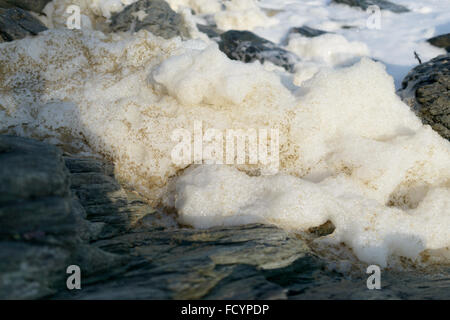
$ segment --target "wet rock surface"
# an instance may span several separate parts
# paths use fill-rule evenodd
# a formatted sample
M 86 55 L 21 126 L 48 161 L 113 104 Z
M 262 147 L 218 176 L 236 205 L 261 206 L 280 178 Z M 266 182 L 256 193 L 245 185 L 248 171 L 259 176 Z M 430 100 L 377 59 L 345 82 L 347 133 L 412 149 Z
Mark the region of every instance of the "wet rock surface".
M 404 102 L 410 106 L 422 120 L 423 124 L 428 124 L 443 137 L 450 140 L 450 54 L 439 56 L 425 63 L 419 65 L 409 72 L 402 83 L 402 89 L 398 92 Z
M 21 39 L 30 36 L 36 35 L 40 32 L 47 30 L 47 28 L 37 19 L 27 12 L 19 8 L 12 8 L 8 9 L 0 8 L 0 38 L 4 41 L 11 41 Z
M 104 250 L 135 256 L 135 268 L 125 273 L 115 281 L 94 285 L 73 295 L 65 293 L 57 298 L 75 297 L 80 299 L 109 298 L 112 294 L 114 298 L 163 299 L 169 298 L 184 299 L 217 298 L 286 298 L 285 290 L 280 286 L 272 283 L 263 277 L 262 270 L 283 267 L 302 257 L 309 251 L 304 242 L 274 227 L 253 225 L 231 228 L 215 228 L 202 231 L 183 228 L 173 228 L 154 225 L 154 217 L 148 217 L 132 232 L 114 238 L 96 242 L 96 246 Z
M 388 10 L 397 13 L 403 13 L 411 11 L 407 8 L 401 5 L 396 4 L 385 0 L 332 0 L 332 3 L 335 3 L 348 5 L 354 7 L 358 7 L 364 10 L 366 10 L 369 6 L 376 5 L 381 9 L 384 10 Z
M 450 52 L 450 33 L 442 35 L 441 35 L 428 39 L 427 41 L 434 46 L 441 48 L 446 49 L 447 52 Z
M 311 28 L 307 26 L 304 26 L 300 27 L 291 28 L 288 34 L 299 34 L 306 37 L 316 37 L 324 34 L 328 32 L 322 30 Z
M 296 55 L 275 45 L 275 44 L 248 31 L 240 31 L 232 30 L 221 34 L 220 36 L 219 47 L 230 59 L 242 61 L 246 63 L 252 62 L 257 60 L 263 63 L 269 61 L 274 64 L 281 67 L 290 72 L 294 72 L 294 65 L 299 59 Z
M 137 223 L 146 216 L 146 221 L 150 221 L 152 217 L 156 226 L 177 226 L 173 219 L 159 214 L 151 207 L 138 194 L 124 190 L 114 178 L 114 169 L 112 165 L 97 159 L 83 159 L 71 157 L 65 157 L 65 163 L 71 174 L 71 189 L 73 193 L 78 199 L 86 214 L 86 218 L 91 222 L 95 222 L 102 226 L 98 233 L 96 240 L 109 238 L 120 235 L 134 228 Z
M 84 210 L 70 191 L 70 175 L 64 163 L 61 152 L 58 148 L 32 140 L 9 136 L 0 136 L 0 283 L 0 299 L 44 298 L 54 294 L 65 284 L 66 268 L 73 263 L 83 268 L 87 276 L 102 275 L 105 269 L 116 268 L 123 262 L 123 258 L 89 246 L 87 240 L 95 234 L 96 226 L 84 219 Z
M 140 0 L 126 7 L 121 11 L 111 17 L 111 23 L 110 28 L 112 32 L 125 31 L 137 31 L 144 29 L 158 36 L 168 39 L 178 36 L 186 37 L 190 36 L 181 16 L 172 10 L 165 0 Z
M 0 0 L 0 8 L 8 8 L 17 7 L 26 10 L 33 11 L 39 13 L 43 10 L 47 3 L 51 1 L 52 0 Z

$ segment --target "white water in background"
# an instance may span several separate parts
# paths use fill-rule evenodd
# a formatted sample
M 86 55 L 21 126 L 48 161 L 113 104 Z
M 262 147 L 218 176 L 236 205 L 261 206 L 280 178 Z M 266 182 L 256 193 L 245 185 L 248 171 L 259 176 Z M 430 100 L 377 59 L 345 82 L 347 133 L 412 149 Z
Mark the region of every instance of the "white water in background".
M 321 241 L 333 244 L 345 243 L 364 262 L 387 266 L 391 256 L 403 256 L 419 261 L 425 252 L 448 262 L 450 241 L 450 143 L 422 123 L 395 94 L 394 80 L 386 71 L 384 65 L 361 57 L 368 56 L 384 61 L 397 82 L 415 63 L 412 52 L 416 50 L 424 60 L 444 52 L 425 43 L 424 39 L 432 36 L 450 20 L 450 11 L 443 1 L 398 1 L 414 11 L 399 15 L 383 11 L 382 30 L 364 30 L 367 14 L 358 9 L 341 6 L 327 6 L 327 1 L 269 1 L 232 3 L 224 13 L 213 1 L 195 0 L 170 0 L 171 5 L 182 13 L 191 25 L 191 34 L 199 40 L 161 39 L 145 31 L 109 35 L 86 27 L 77 33 L 64 28 L 66 7 L 71 4 L 79 4 L 89 27 L 102 31 L 110 13 L 121 9 L 120 1 L 56 0 L 46 8 L 45 24 L 55 28 L 35 37 L 0 45 L 0 131 L 35 137 L 63 145 L 67 150 L 100 153 L 114 161 L 117 176 L 122 183 L 141 192 L 156 204 L 160 201 L 177 209 L 181 220 L 198 228 L 254 222 L 271 223 L 290 230 L 304 230 L 331 220 L 337 231 Z M 171 162 L 171 151 L 176 143 L 171 140 L 171 133 L 178 128 L 192 129 L 194 121 L 202 121 L 204 129 L 261 128 L 276 128 L 280 130 L 280 173 L 273 176 L 253 176 L 256 167 L 249 165 L 234 167 L 202 165 L 186 169 Z M 278 43 L 291 26 L 306 25 L 339 33 L 310 39 L 293 36 L 287 47 L 306 58 L 297 65 L 295 77 L 272 65 L 248 64 L 230 60 L 193 27 L 196 19 L 182 5 L 190 5 L 198 12 L 212 15 L 223 28 L 247 28 Z M 356 25 L 362 29 L 339 30 L 341 25 Z M 261 7 L 281 10 L 274 16 Z M 424 19 L 418 26 L 418 16 Z

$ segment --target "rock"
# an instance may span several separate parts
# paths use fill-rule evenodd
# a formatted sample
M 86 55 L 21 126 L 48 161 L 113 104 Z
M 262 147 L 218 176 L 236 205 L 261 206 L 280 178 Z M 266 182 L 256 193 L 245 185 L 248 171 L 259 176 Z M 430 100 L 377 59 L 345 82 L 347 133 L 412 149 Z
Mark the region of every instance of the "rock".
M 269 61 L 276 65 L 283 67 L 286 71 L 293 72 L 294 70 L 294 65 L 299 59 L 296 55 L 275 45 L 275 44 L 248 31 L 239 31 L 231 30 L 220 35 L 219 47 L 230 59 L 242 61 L 247 63 L 259 60 L 262 64 L 265 61 Z
M 304 259 L 310 252 L 305 242 L 287 232 L 274 227 L 261 225 L 250 225 L 224 228 L 219 227 L 206 230 L 197 230 L 175 227 L 151 226 L 145 223 L 137 225 L 133 231 L 114 238 L 97 241 L 96 246 L 104 250 L 135 256 L 134 267 L 117 278 L 107 282 L 94 284 L 85 288 L 72 297 L 78 299 L 103 299 L 107 298 L 122 299 L 166 299 L 170 298 L 183 299 L 222 299 L 226 298 L 253 299 L 286 298 L 285 290 L 279 285 L 268 281 L 264 275 L 264 270 L 284 268 L 299 259 Z M 62 292 L 57 298 L 67 298 L 69 294 Z
M 328 32 L 325 31 L 316 29 L 308 27 L 309 26 L 303 26 L 301 27 L 295 27 L 290 29 L 288 33 L 282 41 L 283 46 L 284 45 L 288 45 L 290 36 L 293 34 L 299 34 L 306 37 L 316 37 L 324 34 Z
M 425 63 L 419 65 L 412 69 L 405 78 L 402 83 L 402 88 L 399 92 L 400 97 L 410 106 L 421 119 L 424 124 L 428 124 L 443 137 L 450 141 L 450 54 L 439 56 Z
M 136 194 L 124 190 L 114 178 L 114 171 L 111 165 L 100 160 L 94 159 L 83 159 L 70 157 L 66 157 L 65 162 L 71 173 L 71 190 L 78 198 L 82 206 L 86 213 L 86 217 L 89 221 L 100 223 L 104 226 L 96 239 L 110 238 L 124 233 L 130 229 L 134 223 L 148 215 L 155 213 L 155 210 L 147 204 L 143 198 Z M 167 224 L 172 225 L 173 221 Z
M 308 27 L 309 26 L 304 26 L 300 27 L 291 28 L 288 34 L 299 34 L 306 37 L 316 37 L 326 33 L 328 32 L 324 31 Z
M 328 220 L 327 222 L 317 227 L 310 228 L 308 231 L 313 235 L 316 237 L 321 237 L 326 236 L 331 234 L 335 231 L 335 227 L 333 223 L 332 222 Z
M 217 27 L 213 25 L 207 25 L 197 24 L 197 27 L 200 32 L 204 33 L 210 38 L 216 38 L 220 37 L 220 34 L 223 33 L 221 30 L 217 29 Z
M 446 49 L 447 52 L 450 52 L 450 33 L 442 35 L 441 35 L 428 39 L 427 41 L 434 46 Z
M 171 9 L 169 5 L 163 0 L 140 0 L 124 8 L 124 10 L 113 15 L 111 18 L 110 30 L 114 32 L 121 31 L 128 31 L 132 29 L 136 32 L 142 29 L 147 30 L 156 35 L 167 39 L 179 36 L 184 37 L 188 37 L 189 33 L 185 25 L 182 17 Z
M 97 224 L 90 223 L 84 219 L 86 213 L 70 190 L 70 175 L 65 165 L 61 152 L 58 148 L 34 140 L 10 136 L 0 136 L 0 299 L 27 299 L 47 297 L 65 288 L 66 268 L 72 264 L 79 265 L 87 279 L 94 277 L 98 278 L 117 270 L 127 260 L 122 257 L 109 253 L 87 244 L 99 233 Z
M 4 9 L 0 8 L 0 37 L 5 41 L 11 41 L 21 39 L 27 36 L 32 35 L 36 35 L 41 32 L 47 29 L 40 21 L 27 12 L 23 10 L 18 8 Z
M 47 3 L 51 1 L 52 0 L 0 0 L 0 7 L 5 8 L 17 7 L 25 10 L 32 11 L 39 13 L 43 10 Z
M 69 251 L 63 248 L 39 244 L 28 243 L 21 241 L 6 241 L 2 239 L 0 242 L 0 295 L 1 299 L 37 299 L 50 296 L 56 292 L 54 288 L 57 283 L 62 283 L 64 277 L 65 269 L 70 264 Z
M 4 203 L 22 200 L 30 200 L 48 197 L 68 197 L 70 193 L 69 189 L 70 183 L 69 172 L 65 166 L 61 151 L 56 147 L 28 139 L 9 136 L 0 136 L 0 145 L 3 145 L 4 152 L 0 153 L 0 203 Z
M 380 9 L 384 10 L 388 10 L 393 12 L 396 13 L 403 13 L 411 11 L 407 8 L 403 6 L 395 4 L 391 2 L 384 0 L 333 0 L 332 2 L 334 3 L 343 4 L 351 6 L 359 7 L 365 10 L 370 6 L 372 5 L 376 5 L 381 8 Z
M 246 300 L 250 299 L 263 300 L 287 299 L 286 290 L 278 284 L 268 281 L 263 272 L 252 266 L 246 265 L 238 265 L 233 268 L 229 268 L 229 274 L 216 285 L 203 299 L 224 300 Z

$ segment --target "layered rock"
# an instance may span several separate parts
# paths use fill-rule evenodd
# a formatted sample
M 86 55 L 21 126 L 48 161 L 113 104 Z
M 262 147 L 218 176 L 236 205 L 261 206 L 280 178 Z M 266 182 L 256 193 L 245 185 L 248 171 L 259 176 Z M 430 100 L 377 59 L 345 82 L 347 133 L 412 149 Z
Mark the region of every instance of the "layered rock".
M 40 32 L 47 30 L 47 29 L 40 21 L 24 10 L 17 8 L 6 9 L 0 8 L 0 39 L 7 41 L 11 41 L 21 39 L 31 35 L 36 35 Z
M 402 98 L 416 113 L 421 118 L 423 123 L 429 125 L 443 137 L 450 140 L 450 54 L 439 56 L 425 63 L 419 65 L 409 72 L 402 83 L 402 89 L 398 92 Z
M 286 291 L 283 287 L 268 280 L 265 276 L 265 270 L 281 269 L 300 259 L 304 259 L 309 250 L 303 241 L 275 227 L 256 225 L 198 230 L 183 228 L 171 228 L 155 225 L 155 217 L 148 216 L 137 225 L 134 231 L 115 238 L 98 241 L 95 245 L 105 250 L 136 256 L 134 268 L 112 281 L 95 284 L 77 293 L 73 297 L 79 299 L 103 299 L 107 298 L 120 299 L 225 299 L 254 299 L 287 298 Z M 69 294 L 63 292 L 56 298 L 69 298 Z
M 43 10 L 47 3 L 51 1 L 52 0 L 0 0 L 0 7 L 3 8 L 10 8 L 15 7 L 30 11 L 33 11 L 39 13 Z
M 70 175 L 64 163 L 61 152 L 58 148 L 33 140 L 9 136 L 0 136 L 0 297 L 4 299 L 45 298 L 65 288 L 66 268 L 73 264 L 81 267 L 85 276 L 103 277 L 104 272 L 123 263 L 121 258 L 88 245 L 88 241 L 96 237 L 100 226 L 86 222 L 84 210 L 70 191 Z

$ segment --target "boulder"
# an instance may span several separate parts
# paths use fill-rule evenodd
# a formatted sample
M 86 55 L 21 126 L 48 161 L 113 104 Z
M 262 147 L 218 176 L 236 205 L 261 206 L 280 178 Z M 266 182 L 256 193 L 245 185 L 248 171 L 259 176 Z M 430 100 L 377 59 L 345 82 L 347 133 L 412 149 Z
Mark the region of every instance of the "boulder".
M 222 31 L 218 29 L 215 25 L 207 25 L 197 24 L 197 27 L 200 32 L 205 33 L 208 37 L 213 39 L 216 38 L 220 37 L 220 34 L 223 33 Z
M 169 5 L 163 0 L 140 0 L 124 8 L 124 10 L 113 15 L 111 18 L 110 30 L 113 32 L 124 31 L 129 31 L 131 30 L 136 32 L 142 29 L 147 30 L 155 35 L 160 36 L 166 39 L 172 38 L 177 36 L 188 37 L 189 33 L 185 25 L 182 17 L 171 9 Z
M 219 47 L 230 59 L 242 61 L 246 63 L 252 62 L 257 60 L 263 63 L 269 61 L 274 64 L 283 67 L 286 71 L 293 72 L 295 63 L 300 59 L 296 55 L 288 51 L 277 46 L 272 42 L 260 37 L 249 31 L 242 31 L 230 30 L 220 35 Z
M 322 30 L 316 29 L 307 26 L 303 26 L 301 27 L 295 27 L 290 29 L 289 34 L 299 34 L 306 37 L 316 37 L 326 33 L 328 32 Z
M 450 52 L 450 33 L 442 35 L 441 35 L 431 38 L 427 40 L 431 45 L 441 48 L 446 49 L 447 52 Z
M 43 10 L 47 3 L 51 1 L 52 0 L 0 0 L 0 7 L 3 8 L 8 8 L 17 7 L 25 10 L 32 11 L 39 13 Z
M 328 32 L 322 30 L 311 28 L 307 26 L 303 26 L 301 27 L 297 27 L 291 28 L 287 34 L 282 42 L 283 45 L 288 45 L 290 36 L 293 34 L 299 34 L 303 36 L 308 37 L 310 38 L 319 36 L 324 34 Z
M 405 78 L 402 83 L 402 88 L 399 92 L 400 97 L 412 108 L 421 119 L 423 123 L 429 125 L 443 137 L 450 140 L 450 54 L 439 56 L 425 63 L 419 65 L 412 69 Z
M 41 22 L 26 11 L 19 8 L 15 8 L 7 9 L 0 8 L 0 38 L 6 41 L 11 41 L 21 39 L 27 36 L 32 35 L 36 35 L 41 32 L 47 29 Z
M 332 0 L 332 3 L 343 4 L 351 6 L 358 7 L 364 10 L 366 10 L 369 6 L 376 5 L 381 9 L 383 10 L 387 10 L 391 11 L 395 13 L 403 13 L 411 11 L 407 8 L 401 5 L 396 4 L 385 0 Z
M 0 136 L 0 299 L 32 299 L 48 297 L 59 291 L 66 289 L 65 281 L 67 266 L 74 264 L 80 266 L 85 277 L 97 277 L 107 275 L 107 270 L 119 270 L 118 266 L 124 263 L 123 258 L 88 245 L 89 241 L 96 238 L 100 225 L 88 222 L 84 219 L 86 213 L 70 190 L 70 174 L 65 165 L 62 153 L 58 148 L 34 140 L 10 136 Z

